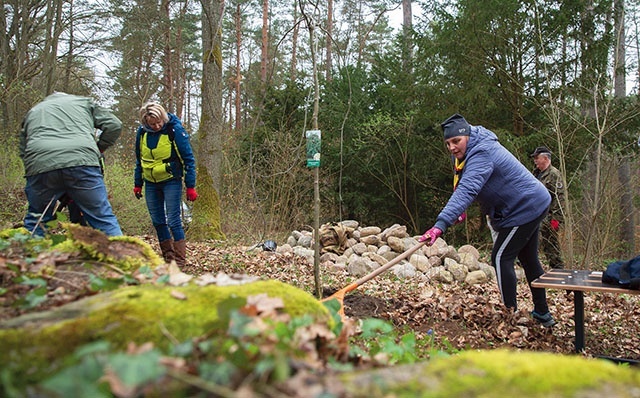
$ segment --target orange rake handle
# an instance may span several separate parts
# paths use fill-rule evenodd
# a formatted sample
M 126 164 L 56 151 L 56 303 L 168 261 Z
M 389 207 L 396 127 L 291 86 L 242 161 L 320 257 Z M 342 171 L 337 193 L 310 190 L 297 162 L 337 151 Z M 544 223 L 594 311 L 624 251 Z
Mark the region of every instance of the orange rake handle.
M 359 287 L 359 286 L 381 274 L 415 252 L 425 244 L 425 242 L 420 242 L 375 270 L 336 292 L 330 296 L 321 300 L 323 302 L 335 299 L 339 301 L 341 306 L 339 313 L 343 319 L 345 317 L 343 300 L 345 295 Z

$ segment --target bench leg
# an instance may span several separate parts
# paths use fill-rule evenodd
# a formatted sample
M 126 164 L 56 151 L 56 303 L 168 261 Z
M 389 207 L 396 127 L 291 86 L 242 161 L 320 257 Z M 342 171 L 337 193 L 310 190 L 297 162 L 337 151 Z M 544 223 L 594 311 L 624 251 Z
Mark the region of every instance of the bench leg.
M 575 332 L 575 347 L 576 353 L 582 352 L 584 348 L 584 296 L 582 291 L 573 291 L 574 297 L 574 310 Z

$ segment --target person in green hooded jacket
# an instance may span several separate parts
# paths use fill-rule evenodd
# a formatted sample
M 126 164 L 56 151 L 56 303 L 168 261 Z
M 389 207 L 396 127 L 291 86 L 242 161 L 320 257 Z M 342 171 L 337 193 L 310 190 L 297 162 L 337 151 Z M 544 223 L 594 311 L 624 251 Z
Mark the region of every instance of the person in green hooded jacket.
M 26 181 L 25 192 L 28 202 L 28 210 L 24 220 L 25 228 L 37 235 L 44 235 L 46 223 L 54 218 L 55 202 L 67 195 L 81 211 L 86 221 L 90 226 L 103 232 L 109 236 L 121 236 L 122 231 L 108 199 L 106 188 L 101 170 L 100 157 L 102 152 L 114 145 L 121 133 L 123 123 L 108 109 L 96 104 L 89 98 L 57 92 L 48 96 L 29 110 L 23 120 L 19 136 L 19 153 L 24 165 Z

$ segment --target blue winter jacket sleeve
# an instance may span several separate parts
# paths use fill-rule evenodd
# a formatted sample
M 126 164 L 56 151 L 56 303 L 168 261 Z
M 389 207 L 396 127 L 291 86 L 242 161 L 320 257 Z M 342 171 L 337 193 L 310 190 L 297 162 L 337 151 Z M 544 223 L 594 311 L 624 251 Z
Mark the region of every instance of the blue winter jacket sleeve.
M 546 211 L 551 201 L 548 191 L 518 159 L 499 143 L 496 134 L 480 126 L 471 126 L 469 139 L 465 156 L 465 165 L 457 187 L 444 208 L 437 217 L 435 226 L 444 232 L 475 200 L 479 202 L 482 212 L 489 216 L 492 227 L 497 230 L 525 224 L 534 220 Z
M 135 144 L 135 149 L 136 163 L 134 171 L 134 186 L 138 187 L 142 187 L 144 182 L 142 175 L 142 169 L 140 157 L 140 147 L 141 135 L 143 131 L 143 127 L 141 125 L 137 130 Z

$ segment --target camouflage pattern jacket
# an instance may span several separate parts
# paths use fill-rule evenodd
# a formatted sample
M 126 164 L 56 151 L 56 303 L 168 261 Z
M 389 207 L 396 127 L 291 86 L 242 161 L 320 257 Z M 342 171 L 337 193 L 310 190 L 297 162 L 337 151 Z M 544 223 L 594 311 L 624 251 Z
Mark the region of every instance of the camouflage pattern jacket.
M 534 176 L 543 183 L 548 190 L 552 198 L 549 210 L 549 218 L 554 220 L 563 221 L 563 212 L 561 206 L 564 201 L 565 190 L 561 174 L 559 170 L 550 164 L 546 170 L 542 171 L 536 168 L 533 172 Z

